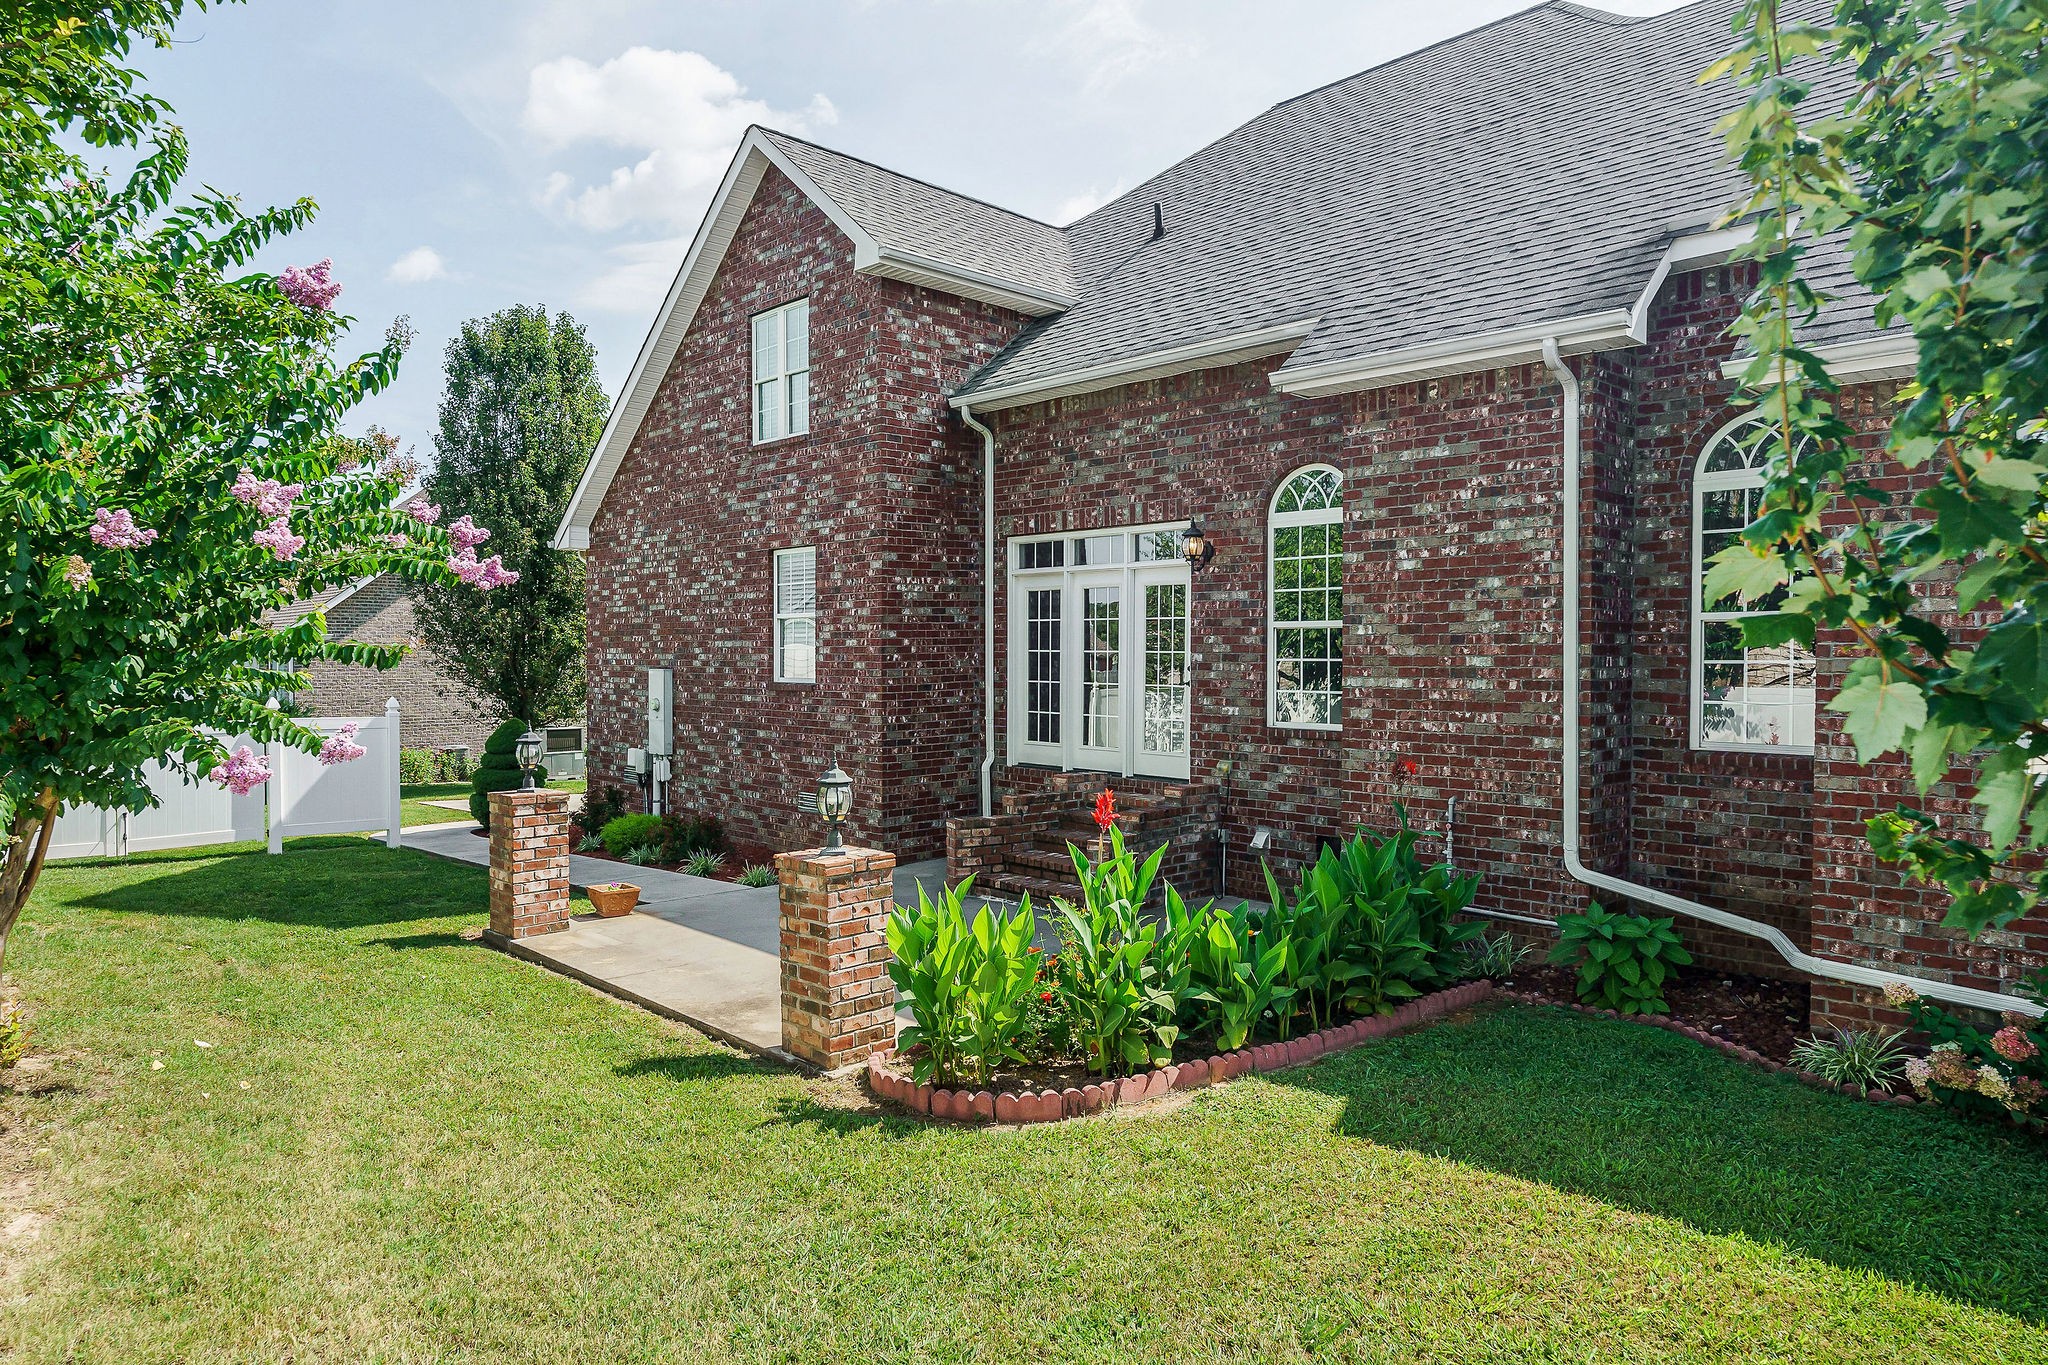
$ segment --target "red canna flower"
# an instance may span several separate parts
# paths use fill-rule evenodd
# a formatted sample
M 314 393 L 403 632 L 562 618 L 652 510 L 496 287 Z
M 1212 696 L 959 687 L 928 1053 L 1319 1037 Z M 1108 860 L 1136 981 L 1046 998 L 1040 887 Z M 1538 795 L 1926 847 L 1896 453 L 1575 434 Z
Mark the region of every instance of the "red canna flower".
M 1115 824 L 1119 816 L 1115 808 L 1113 789 L 1105 788 L 1099 796 L 1095 804 L 1094 817 L 1098 827 L 1105 831 Z
M 1052 992 L 1046 991 L 1041 993 L 1040 998 L 1042 1003 L 1049 1003 L 1053 997 Z
M 1395 771 L 1400 775 L 1410 777 L 1417 775 L 1419 771 L 1419 765 L 1410 759 L 1402 758 L 1395 763 Z

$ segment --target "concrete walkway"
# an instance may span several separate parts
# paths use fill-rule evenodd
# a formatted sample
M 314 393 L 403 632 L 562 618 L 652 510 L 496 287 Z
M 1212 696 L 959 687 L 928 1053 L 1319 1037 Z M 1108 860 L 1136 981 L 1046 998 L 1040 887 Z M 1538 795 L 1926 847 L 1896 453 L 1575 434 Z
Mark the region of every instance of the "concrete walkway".
M 577 890 L 602 882 L 629 881 L 643 890 L 635 912 L 623 917 L 578 916 L 565 931 L 519 940 L 512 949 L 515 954 L 750 1051 L 781 1056 L 779 894 L 776 887 L 748 888 L 723 881 L 571 854 L 570 882 Z M 410 827 L 401 835 L 404 847 L 487 867 L 490 845 L 469 821 Z M 894 896 L 915 905 L 919 882 L 936 897 L 945 878 L 943 858 L 901 866 L 895 872 Z

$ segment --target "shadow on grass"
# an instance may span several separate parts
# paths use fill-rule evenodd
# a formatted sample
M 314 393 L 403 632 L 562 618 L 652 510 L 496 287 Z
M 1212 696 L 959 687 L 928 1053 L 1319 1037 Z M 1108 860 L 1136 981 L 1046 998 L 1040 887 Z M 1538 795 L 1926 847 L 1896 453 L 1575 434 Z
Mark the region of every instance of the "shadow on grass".
M 267 855 L 260 844 L 159 851 L 125 858 L 68 861 L 46 871 L 36 897 L 100 911 L 293 924 L 342 931 L 453 916 L 478 917 L 487 910 L 488 870 L 343 834 L 290 840 L 283 855 Z M 392 939 L 393 946 L 437 946 Z M 442 934 L 422 934 L 415 939 L 442 939 Z
M 1930 1110 L 1882 1106 L 1808 1088 L 1787 1077 L 1764 1073 L 1663 1031 L 1541 1008 L 1506 1007 L 1279 1075 L 1272 1079 L 1343 1098 L 1342 1133 L 1502 1173 L 1720 1234 L 1747 1236 L 1841 1266 L 1860 1268 L 2039 1324 L 2048 1321 L 2048 1144 Z
M 806 1095 L 776 1100 L 774 1115 L 760 1123 L 761 1127 L 805 1127 L 836 1136 L 846 1136 L 857 1133 L 876 1132 L 886 1138 L 906 1138 L 923 1131 L 943 1131 L 951 1126 L 914 1120 L 870 1104 L 855 1108 L 821 1103 L 813 1097 Z
M 678 1056 L 647 1057 L 615 1067 L 615 1074 L 625 1078 L 656 1077 L 679 1083 L 715 1080 L 735 1076 L 755 1076 L 772 1074 L 780 1070 L 769 1063 L 733 1052 L 724 1051 Z

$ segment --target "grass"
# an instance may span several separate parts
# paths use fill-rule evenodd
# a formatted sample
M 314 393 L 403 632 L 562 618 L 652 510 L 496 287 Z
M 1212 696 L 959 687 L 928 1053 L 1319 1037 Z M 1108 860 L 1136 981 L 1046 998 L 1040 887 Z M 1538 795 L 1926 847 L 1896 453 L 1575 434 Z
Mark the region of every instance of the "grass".
M 1667 1033 L 1536 1008 L 1500 1008 L 1271 1078 L 1248 1079 L 1140 1113 L 1006 1132 L 923 1126 L 864 1107 L 848 1088 L 764 1065 L 462 938 L 481 921 L 485 872 L 358 840 L 308 840 L 280 859 L 197 852 L 51 870 L 9 958 L 49 1066 L 0 1107 L 0 1182 L 27 1177 L 19 1206 L 48 1218 L 0 1295 L 0 1357 L 14 1361 L 1283 1361 L 2015 1360 L 2048 1358 L 2048 1157 L 2038 1145 L 1935 1113 L 1870 1106 L 1753 1071 Z
M 405 784 L 400 787 L 402 825 L 406 827 L 471 819 L 466 812 L 429 804 L 433 800 L 460 800 L 466 802 L 472 790 L 469 782 Z M 578 793 L 585 791 L 585 779 L 553 780 L 548 784 L 551 788 Z

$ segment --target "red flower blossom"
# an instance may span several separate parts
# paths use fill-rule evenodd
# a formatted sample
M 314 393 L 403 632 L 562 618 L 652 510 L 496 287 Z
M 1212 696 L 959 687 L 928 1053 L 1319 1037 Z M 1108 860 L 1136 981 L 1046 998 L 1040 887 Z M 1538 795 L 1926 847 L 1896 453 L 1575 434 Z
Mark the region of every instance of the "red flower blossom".
M 1095 804 L 1094 817 L 1098 827 L 1105 831 L 1115 824 L 1119 816 L 1115 808 L 1113 789 L 1105 788 L 1099 796 Z
M 1053 997 L 1052 992 L 1048 991 L 1041 993 L 1040 997 L 1041 1001 L 1049 1003 Z
M 1408 777 L 1415 777 L 1419 772 L 1419 765 L 1411 759 L 1404 758 L 1397 760 L 1394 766 L 1397 774 Z

